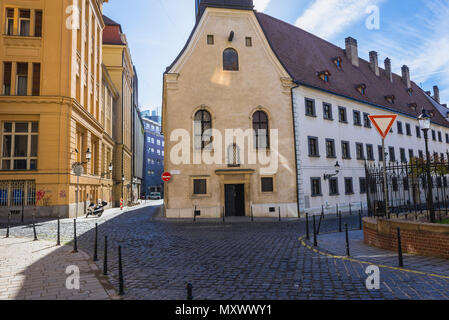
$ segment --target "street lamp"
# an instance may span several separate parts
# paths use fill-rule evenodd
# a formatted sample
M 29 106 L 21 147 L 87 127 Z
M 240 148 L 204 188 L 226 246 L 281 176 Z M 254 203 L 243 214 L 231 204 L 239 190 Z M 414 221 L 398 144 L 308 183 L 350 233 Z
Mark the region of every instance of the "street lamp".
M 334 174 L 324 174 L 324 179 L 325 181 L 338 175 L 340 171 L 340 167 L 341 168 L 338 162 L 338 160 L 334 166 L 336 170 Z
M 431 222 L 435 224 L 436 220 L 433 200 L 433 192 L 432 188 L 433 188 L 431 175 L 430 168 L 430 155 L 428 145 L 428 132 L 430 128 L 431 124 L 431 117 L 425 112 L 427 111 L 423 109 L 421 114 L 418 118 L 419 125 L 421 129 L 424 133 L 425 144 L 426 154 L 426 169 L 428 193 L 427 198 L 428 208 Z

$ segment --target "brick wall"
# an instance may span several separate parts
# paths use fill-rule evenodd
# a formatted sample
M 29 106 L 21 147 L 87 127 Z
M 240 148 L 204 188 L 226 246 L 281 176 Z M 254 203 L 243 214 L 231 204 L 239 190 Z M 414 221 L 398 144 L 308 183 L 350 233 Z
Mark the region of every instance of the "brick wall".
M 408 253 L 449 259 L 449 225 L 443 225 L 424 223 L 409 222 L 393 220 L 389 221 L 384 219 L 365 218 L 363 221 L 364 225 L 364 242 L 369 245 L 384 249 L 396 251 L 398 247 L 397 236 L 397 228 L 401 228 L 401 233 L 402 249 L 404 253 Z

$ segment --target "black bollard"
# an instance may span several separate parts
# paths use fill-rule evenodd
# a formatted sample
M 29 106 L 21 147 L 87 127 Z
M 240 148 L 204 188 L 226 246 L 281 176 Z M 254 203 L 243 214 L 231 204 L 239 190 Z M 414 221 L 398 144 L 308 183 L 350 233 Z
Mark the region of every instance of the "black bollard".
M 306 239 L 309 240 L 310 240 L 309 228 L 308 213 L 306 213 Z
M 9 238 L 10 232 L 10 213 L 8 213 L 8 220 L 7 225 L 6 238 Z
M 34 237 L 34 241 L 38 241 L 36 229 L 35 224 L 35 217 L 33 213 L 33 229 Z
M 223 207 L 223 211 L 222 220 L 224 224 L 225 221 L 225 207 Z
M 346 222 L 345 224 L 345 228 L 346 244 L 346 254 L 349 258 L 350 254 L 349 239 L 349 237 L 348 226 Z
M 342 215 L 341 210 L 338 214 L 339 220 L 339 231 L 341 234 L 342 230 Z
M 251 205 L 251 211 L 250 209 L 251 215 L 251 220 L 253 223 L 254 219 L 253 212 L 253 208 Z
M 402 246 L 401 241 L 401 237 L 400 228 L 397 228 L 398 246 L 398 251 L 399 267 L 402 268 L 404 267 L 403 260 Z
M 76 253 L 78 252 L 77 245 L 77 240 L 76 225 L 76 219 L 74 219 L 74 247 L 73 252 Z
M 281 220 L 281 212 L 280 207 L 278 207 L 279 217 L 279 223 Z
M 359 229 L 361 230 L 363 229 L 362 222 L 362 213 L 360 209 L 359 214 Z
M 58 216 L 57 221 L 57 242 L 56 246 L 60 246 L 60 216 Z
M 193 288 L 192 284 L 188 283 L 187 286 L 187 300 L 193 300 Z
M 349 203 L 349 215 L 352 216 L 352 210 L 351 203 Z
M 322 206 L 321 214 L 323 221 L 325 217 L 324 212 L 324 206 L 322 204 Z
M 123 276 L 122 261 L 121 246 L 119 246 L 118 249 L 118 259 L 119 259 L 118 263 L 118 267 L 119 285 L 119 294 L 120 296 L 124 295 L 124 281 Z
M 94 252 L 93 261 L 98 261 L 98 251 L 97 246 L 98 248 L 98 223 L 96 223 L 95 226 L 95 231 L 94 248 Z
M 196 210 L 197 212 L 196 207 L 195 205 L 194 212 L 194 217 L 193 221 L 195 222 L 196 220 Z
M 104 249 L 104 260 L 103 271 L 103 275 L 107 275 L 108 273 L 108 268 L 107 261 L 108 263 L 107 251 L 108 247 L 107 246 L 107 236 L 105 236 Z
M 318 246 L 317 241 L 316 226 L 315 215 L 313 215 L 313 230 L 314 240 L 314 244 L 313 244 L 316 248 L 317 244 Z

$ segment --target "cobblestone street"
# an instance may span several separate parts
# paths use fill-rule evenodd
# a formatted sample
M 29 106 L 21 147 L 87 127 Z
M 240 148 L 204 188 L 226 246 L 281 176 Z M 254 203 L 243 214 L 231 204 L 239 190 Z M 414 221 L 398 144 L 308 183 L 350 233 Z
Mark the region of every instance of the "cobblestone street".
M 117 246 L 122 244 L 126 299 L 186 299 L 186 283 L 192 283 L 194 299 L 431 299 L 449 299 L 449 279 L 391 268 L 381 267 L 381 290 L 367 290 L 365 286 L 367 265 L 361 257 L 363 248 L 354 252 L 361 261 L 338 258 L 316 252 L 299 240 L 305 235 L 305 219 L 279 222 L 275 220 L 257 220 L 251 223 L 249 218 L 229 221 L 168 221 L 154 216 L 161 210 L 156 204 L 131 211 L 108 213 L 99 219 L 78 219 L 77 226 L 79 247 L 93 257 L 94 223 L 99 222 L 99 257 L 98 268 L 102 268 L 104 235 L 108 236 L 110 279 L 113 286 L 117 289 Z M 56 221 L 37 223 L 38 239 L 56 240 Z M 61 220 L 62 240 L 69 242 L 73 235 L 73 220 Z M 17 226 L 10 229 L 11 237 L 32 237 L 32 229 L 28 226 Z M 335 217 L 326 217 L 321 226 L 321 233 L 332 232 L 339 228 Z M 357 215 L 342 220 L 355 230 L 359 224 Z M 325 241 L 324 234 L 318 237 L 326 249 L 332 249 L 328 244 L 334 242 L 338 247 L 340 242 L 331 238 Z M 438 268 L 449 267 L 449 262 L 439 261 Z M 355 239 L 360 238 L 360 233 L 351 232 Z M 0 236 L 4 237 L 5 229 L 1 229 Z

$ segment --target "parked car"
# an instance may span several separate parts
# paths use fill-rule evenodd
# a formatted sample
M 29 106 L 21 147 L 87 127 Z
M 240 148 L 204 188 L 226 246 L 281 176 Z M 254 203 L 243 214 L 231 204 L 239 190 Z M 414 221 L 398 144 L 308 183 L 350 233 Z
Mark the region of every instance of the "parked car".
M 161 198 L 161 193 L 159 192 L 151 192 L 149 198 L 151 200 L 160 200 Z

